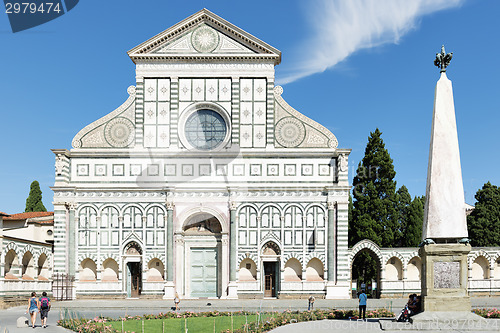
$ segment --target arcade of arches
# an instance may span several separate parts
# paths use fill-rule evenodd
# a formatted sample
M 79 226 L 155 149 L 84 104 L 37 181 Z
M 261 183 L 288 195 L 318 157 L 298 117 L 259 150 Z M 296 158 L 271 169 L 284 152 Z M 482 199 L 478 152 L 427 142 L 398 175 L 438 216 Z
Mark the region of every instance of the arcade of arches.
M 374 297 L 404 297 L 412 293 L 420 293 L 420 276 L 423 263 L 418 255 L 418 248 L 381 248 L 371 241 L 363 240 L 354 245 L 349 251 L 349 259 L 351 271 L 351 283 L 352 295 L 355 296 L 357 290 L 363 288 Z M 500 295 L 500 248 L 473 248 L 468 257 L 469 294 L 474 295 Z M 359 258 L 366 254 L 373 260 L 374 271 L 367 275 L 375 277 L 367 281 L 361 281 L 357 279 L 356 272 L 363 269 L 356 265 L 363 265 Z

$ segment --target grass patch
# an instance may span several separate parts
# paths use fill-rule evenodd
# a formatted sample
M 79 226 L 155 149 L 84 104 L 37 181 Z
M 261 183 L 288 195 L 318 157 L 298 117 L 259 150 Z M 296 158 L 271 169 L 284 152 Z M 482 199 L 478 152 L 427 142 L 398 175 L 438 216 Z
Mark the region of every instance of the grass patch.
M 170 312 L 153 315 L 133 316 L 127 316 L 118 320 L 110 318 L 97 317 L 92 319 L 78 318 L 77 314 L 72 314 L 66 311 L 65 319 L 58 321 L 59 325 L 80 333 L 100 332 L 111 333 L 118 333 L 123 332 L 132 333 L 185 333 L 187 328 L 188 332 L 205 333 L 217 332 L 238 333 L 266 332 L 276 327 L 296 322 L 330 319 L 348 319 L 358 314 L 356 310 L 343 310 L 329 309 L 327 310 L 301 311 L 266 312 L 256 313 L 242 311 L 236 312 L 222 312 L 216 311 L 199 313 L 190 311 L 182 313 Z M 395 314 L 385 309 L 380 309 L 367 312 L 366 317 L 370 318 L 393 317 Z
M 186 332 L 186 327 L 189 332 L 220 332 L 226 330 L 237 329 L 241 327 L 246 323 L 247 319 L 244 315 L 232 316 L 232 323 L 231 320 L 231 316 L 205 317 L 191 317 L 181 318 L 157 319 L 115 321 L 109 322 L 113 328 L 122 333 L 122 323 L 123 325 L 123 330 L 127 332 L 142 332 L 142 328 L 144 324 L 144 332 L 177 333 Z M 256 317 L 254 316 L 250 316 L 249 320 Z

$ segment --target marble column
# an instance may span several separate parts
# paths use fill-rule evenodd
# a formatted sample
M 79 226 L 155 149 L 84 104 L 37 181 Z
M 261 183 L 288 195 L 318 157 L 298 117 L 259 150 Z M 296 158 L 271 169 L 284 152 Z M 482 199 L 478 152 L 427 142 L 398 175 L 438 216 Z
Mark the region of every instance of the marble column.
M 68 265 L 68 269 L 67 271 L 69 275 L 74 276 L 76 272 L 76 256 L 75 252 L 76 246 L 75 247 L 76 241 L 76 232 L 77 228 L 76 224 L 78 220 L 75 217 L 76 204 L 71 203 L 66 206 L 69 211 L 68 226 L 68 241 L 66 245 L 68 248 L 68 255 L 67 259 Z
M 335 240 L 335 231 L 336 227 L 335 222 L 335 203 L 329 201 L 328 206 L 328 240 L 327 259 L 328 265 L 327 263 L 328 275 L 328 281 L 332 282 L 336 282 L 336 278 L 335 265 L 336 261 Z
M 230 210 L 230 221 L 229 248 L 229 262 L 230 280 L 228 286 L 228 298 L 237 298 L 237 288 L 236 273 L 238 268 L 237 265 L 237 223 L 236 206 L 235 202 L 230 202 L 229 208 Z
M 173 233 L 174 223 L 173 219 L 174 213 L 174 207 L 173 202 L 167 201 L 166 206 L 167 210 L 166 221 L 166 280 L 164 286 L 164 299 L 173 299 L 175 296 L 174 270 L 174 237 Z

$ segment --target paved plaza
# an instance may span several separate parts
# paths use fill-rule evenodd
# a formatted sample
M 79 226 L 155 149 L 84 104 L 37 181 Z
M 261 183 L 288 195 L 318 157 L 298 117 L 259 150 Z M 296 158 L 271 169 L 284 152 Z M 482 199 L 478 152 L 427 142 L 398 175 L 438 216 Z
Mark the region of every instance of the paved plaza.
M 40 327 L 40 317 L 37 318 L 37 330 L 43 330 L 43 332 L 69 332 L 71 331 L 56 326 L 58 318 L 68 309 L 75 312 L 84 317 L 91 318 L 100 315 L 116 318 L 126 315 L 142 315 L 170 311 L 174 300 L 124 299 L 125 300 L 79 300 L 59 302 L 54 302 L 48 320 L 48 326 L 45 330 Z M 296 310 L 307 310 L 307 300 L 294 299 L 286 300 L 269 299 L 235 300 L 199 299 L 197 300 L 181 300 L 181 311 L 209 311 L 213 310 L 226 311 L 282 311 L 287 309 Z M 281 327 L 272 331 L 277 333 L 310 332 L 382 332 L 378 319 L 370 319 L 366 321 L 328 320 L 292 324 Z M 0 333 L 4 333 L 3 329 L 7 328 L 9 332 L 34 332 L 32 328 L 16 328 L 16 319 L 22 316 L 28 317 L 25 313 L 26 307 L 22 306 L 0 311 Z M 400 312 L 407 299 L 369 299 L 367 308 L 370 310 L 378 308 L 386 308 L 396 313 Z M 346 309 L 357 309 L 357 299 L 339 300 L 330 300 L 318 299 L 315 303 L 316 308 L 325 309 L 329 308 Z M 471 298 L 473 308 L 492 307 L 500 308 L 500 297 Z M 492 326 L 500 329 L 500 320 L 490 320 Z M 454 332 L 461 332 L 459 327 Z

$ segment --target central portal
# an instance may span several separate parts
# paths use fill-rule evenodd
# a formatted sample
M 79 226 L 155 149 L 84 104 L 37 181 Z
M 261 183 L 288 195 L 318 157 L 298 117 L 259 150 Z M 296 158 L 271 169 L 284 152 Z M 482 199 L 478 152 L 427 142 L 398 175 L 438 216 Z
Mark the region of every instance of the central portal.
M 185 291 L 185 295 L 191 298 L 216 298 L 221 296 L 222 285 L 221 280 L 221 225 L 217 218 L 210 214 L 206 213 L 201 213 L 193 216 L 185 223 L 183 232 L 185 247 L 185 274 L 184 278 L 186 283 Z
M 268 241 L 270 242 L 265 243 L 262 249 L 261 255 L 263 267 L 264 277 L 264 297 L 277 297 L 279 293 L 280 267 L 280 256 L 281 252 L 279 246 L 272 241 Z
M 277 280 L 277 276 L 276 272 L 277 268 L 277 262 L 264 262 L 264 297 L 276 297 L 276 292 L 277 288 L 276 286 Z
M 191 297 L 217 297 L 217 256 L 218 258 L 217 248 L 199 248 L 197 249 L 191 249 Z
M 139 297 L 141 290 L 142 280 L 141 273 L 142 271 L 140 262 L 127 262 L 127 291 L 128 297 L 135 298 Z

